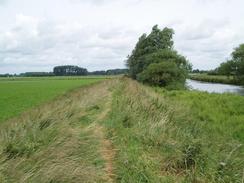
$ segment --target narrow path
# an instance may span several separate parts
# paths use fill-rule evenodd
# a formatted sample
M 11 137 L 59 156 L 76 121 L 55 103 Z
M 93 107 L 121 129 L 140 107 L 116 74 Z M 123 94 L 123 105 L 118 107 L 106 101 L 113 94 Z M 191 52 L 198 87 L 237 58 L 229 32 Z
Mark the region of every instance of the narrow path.
M 102 156 L 105 161 L 105 165 L 104 169 L 106 173 L 106 180 L 109 182 L 113 182 L 115 176 L 114 173 L 114 168 L 113 163 L 115 155 L 115 151 L 113 147 L 112 143 L 106 136 L 106 129 L 100 124 L 98 123 L 100 122 L 106 118 L 111 109 L 111 99 L 112 97 L 111 92 L 108 97 L 108 101 L 106 102 L 104 106 L 105 110 L 101 113 L 97 119 L 97 121 L 94 132 L 100 140 L 101 147 L 100 150 Z
M 105 130 L 100 124 L 96 125 L 94 132 L 95 134 L 99 139 L 101 145 L 100 150 L 101 155 L 105 162 L 105 166 L 104 169 L 106 173 L 105 181 L 106 179 L 107 181 L 108 182 L 113 182 L 115 176 L 114 173 L 114 168 L 113 163 L 115 155 L 115 151 L 113 148 L 113 146 L 110 140 L 108 140 L 105 136 Z
M 99 142 L 100 143 L 100 147 L 99 151 L 101 155 L 103 160 L 105 161 L 104 166 L 104 170 L 106 174 L 106 177 L 104 177 L 104 180 L 109 183 L 114 182 L 114 178 L 115 178 L 113 162 L 116 154 L 115 150 L 113 147 L 112 143 L 106 136 L 106 128 L 101 124 L 100 124 L 107 116 L 111 109 L 111 92 L 107 97 L 106 103 L 103 105 L 103 109 L 105 109 L 99 114 L 98 115 L 96 119 L 88 128 L 88 129 L 92 131 L 94 135 Z

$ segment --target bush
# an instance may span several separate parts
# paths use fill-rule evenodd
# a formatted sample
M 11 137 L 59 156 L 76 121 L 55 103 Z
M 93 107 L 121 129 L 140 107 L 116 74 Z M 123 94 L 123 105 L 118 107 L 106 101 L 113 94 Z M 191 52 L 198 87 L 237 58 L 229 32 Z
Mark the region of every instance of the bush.
M 157 86 L 163 86 L 163 87 L 172 85 L 174 82 L 174 84 L 179 83 L 184 83 L 186 76 L 186 75 L 183 69 L 181 69 L 173 62 L 163 62 L 159 63 L 154 63 L 149 65 L 142 73 L 138 74 L 137 79 L 142 82 Z

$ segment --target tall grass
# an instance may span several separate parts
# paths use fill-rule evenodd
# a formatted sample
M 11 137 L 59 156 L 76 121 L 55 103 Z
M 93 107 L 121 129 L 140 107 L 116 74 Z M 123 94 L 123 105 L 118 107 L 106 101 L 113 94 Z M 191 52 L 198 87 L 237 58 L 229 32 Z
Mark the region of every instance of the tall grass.
M 157 88 L 154 90 L 127 79 L 123 79 L 113 95 L 113 100 L 112 111 L 106 124 L 110 131 L 110 137 L 118 150 L 117 159 L 117 181 L 120 182 L 241 182 L 243 178 L 244 162 L 243 145 L 243 126 L 244 112 L 243 106 L 244 98 L 240 96 L 228 95 L 214 95 L 205 93 L 184 91 L 179 92 L 171 91 L 166 91 Z

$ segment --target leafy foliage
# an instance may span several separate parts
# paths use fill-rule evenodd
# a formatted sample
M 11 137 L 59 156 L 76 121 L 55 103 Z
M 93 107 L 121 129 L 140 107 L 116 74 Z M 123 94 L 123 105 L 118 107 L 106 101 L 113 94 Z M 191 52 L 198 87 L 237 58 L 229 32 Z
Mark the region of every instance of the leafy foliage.
M 218 74 L 226 75 L 230 76 L 231 75 L 235 76 L 236 79 L 239 83 L 244 84 L 244 44 L 242 44 L 238 46 L 240 47 L 235 48 L 231 55 L 232 58 L 229 60 L 223 63 L 216 69 Z
M 187 60 L 182 56 L 177 53 L 173 48 L 173 36 L 174 32 L 173 29 L 167 28 L 167 27 L 162 30 L 161 31 L 156 24 L 152 29 L 151 33 L 149 35 L 143 34 L 139 39 L 139 40 L 131 54 L 128 58 L 127 65 L 129 69 L 129 73 L 132 78 L 149 84 L 161 86 L 166 86 L 173 82 L 177 82 L 184 83 L 186 78 L 187 70 L 191 69 L 191 67 Z M 161 75 L 168 72 L 170 70 L 174 70 L 175 74 L 170 74 L 166 77 Z M 159 64 L 165 62 L 165 64 Z M 181 75 L 181 78 L 177 77 Z M 162 78 L 160 79 L 154 79 L 156 78 Z M 170 62 L 171 64 L 167 63 Z M 154 64 L 151 66 L 149 65 Z
M 153 85 L 166 86 L 170 86 L 170 84 L 180 82 L 180 83 L 184 83 L 185 73 L 182 73 L 179 67 L 173 62 L 166 61 L 166 62 L 157 63 L 153 63 L 148 66 L 144 71 L 139 74 L 138 75 L 138 80 L 146 83 L 150 83 Z
M 233 71 L 234 67 L 233 69 L 234 65 L 233 61 L 226 61 L 228 62 L 221 63 L 220 67 L 218 69 L 218 74 L 225 75 L 229 76 L 234 74 Z
M 239 80 L 241 80 L 241 81 L 244 85 L 244 44 L 241 44 L 237 49 L 236 47 L 233 53 L 232 52 L 233 61 L 236 67 L 235 70 L 236 68 L 236 75 Z

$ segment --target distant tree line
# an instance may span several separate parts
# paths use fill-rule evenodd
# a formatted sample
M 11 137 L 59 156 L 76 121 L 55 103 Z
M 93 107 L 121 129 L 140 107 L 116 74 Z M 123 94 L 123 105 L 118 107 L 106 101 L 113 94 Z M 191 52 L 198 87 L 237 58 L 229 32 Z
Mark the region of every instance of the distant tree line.
M 53 72 L 27 72 L 19 74 L 0 74 L 0 77 L 39 77 L 58 76 L 78 76 L 95 75 L 115 75 L 126 74 L 128 73 L 128 69 L 115 69 L 96 71 L 88 72 L 87 69 L 76 66 L 70 65 L 65 65 L 61 66 L 57 66 L 53 68 Z
M 52 72 L 25 72 L 27 73 L 22 73 L 18 76 L 25 77 L 45 77 L 46 75 L 46 77 L 50 76 L 54 76 L 54 73 Z
M 87 74 L 92 75 L 116 75 L 127 74 L 128 73 L 128 69 L 113 69 L 109 70 L 105 71 L 106 70 L 96 71 L 90 72 Z
M 88 75 L 88 73 L 87 69 L 76 66 L 70 65 L 65 65 L 63 66 L 58 66 L 54 67 L 53 72 L 55 76 L 83 76 Z
M 16 74 L 11 74 L 5 73 L 7 74 L 0 74 L 0 77 L 10 77 L 19 76 Z

